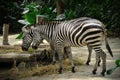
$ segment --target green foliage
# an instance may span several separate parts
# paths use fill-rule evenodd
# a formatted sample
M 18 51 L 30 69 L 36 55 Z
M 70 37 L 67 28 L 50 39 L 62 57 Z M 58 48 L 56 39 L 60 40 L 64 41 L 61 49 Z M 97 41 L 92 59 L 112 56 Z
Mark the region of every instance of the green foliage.
M 67 20 L 75 18 L 82 17 L 87 16 L 85 17 L 90 17 L 98 19 L 103 22 L 106 26 L 106 27 L 110 33 L 115 35 L 118 36 L 120 35 L 120 21 L 120 15 L 119 17 L 120 11 L 120 1 L 118 0 L 85 0 L 61 0 L 63 3 L 62 8 L 63 6 L 64 12 L 65 17 L 64 20 Z M 18 1 L 12 0 L 7 0 L 7 4 L 5 0 L 1 0 L 0 10 L 1 14 L 0 12 L 1 17 L 0 26 L 6 21 L 11 23 L 11 27 L 10 29 L 17 31 L 21 31 L 18 29 L 22 28 L 17 26 L 21 24 L 19 24 L 18 25 L 17 20 L 21 19 L 25 19 L 27 21 L 31 24 L 34 24 L 36 19 L 35 19 L 37 14 L 42 15 L 44 16 L 45 20 L 56 20 L 57 13 L 56 10 L 56 1 L 52 0 L 28 0 L 28 2 L 24 2 L 22 7 L 21 4 L 22 0 Z M 26 13 L 22 14 L 25 17 L 21 17 L 22 10 L 23 7 L 25 12 Z M 0 28 L 0 29 L 2 33 L 2 27 L 1 26 Z M 12 29 L 15 28 L 17 29 Z
M 119 67 L 120 67 L 120 59 L 119 59 L 115 61 L 116 66 Z
M 108 70 L 107 71 L 108 76 L 109 75 L 113 73 L 113 71 L 118 67 L 113 67 L 115 68 L 112 68 Z
M 11 33 L 15 32 L 19 32 L 21 27 L 20 28 L 21 25 L 16 21 L 21 18 L 21 13 L 19 13 L 23 10 L 20 8 L 21 0 L 18 1 L 14 0 L 0 0 L 0 35 L 2 32 L 2 27 L 4 23 L 9 23 L 10 27 L 9 33 L 10 32 Z
M 39 8 L 39 6 L 32 2 L 33 3 L 27 4 L 25 4 L 25 7 L 23 13 L 22 11 L 24 20 L 20 20 L 17 22 L 21 22 L 20 23 L 28 25 L 28 24 L 31 25 L 35 24 L 36 22 L 36 17 L 39 13 L 38 6 Z M 21 39 L 23 34 L 21 31 L 21 34 L 20 32 L 16 38 L 17 39 Z
M 45 6 L 47 5 L 43 6 L 42 7 L 39 11 L 40 11 L 39 15 L 41 15 L 45 16 L 44 19 L 47 20 L 54 20 L 56 18 L 57 14 L 54 10 L 55 9 L 50 6 Z
M 119 36 L 120 34 L 120 29 L 119 24 L 120 26 L 119 20 L 120 22 L 120 15 L 119 17 L 120 12 L 119 7 L 120 9 L 120 2 L 117 0 L 112 0 L 114 1 L 108 0 L 100 0 L 98 4 L 98 1 L 96 0 L 62 0 L 63 4 L 64 11 L 63 15 L 65 15 L 65 17 L 61 19 L 68 20 L 70 20 L 71 19 L 85 16 L 95 18 L 103 22 L 106 26 L 106 27 L 108 30 L 113 36 L 113 34 Z M 25 10 L 24 19 L 30 23 L 30 24 L 34 24 L 36 19 L 35 19 L 38 14 L 43 16 L 45 20 L 56 20 L 57 12 L 56 13 L 55 1 L 51 0 L 46 0 L 42 2 L 38 1 L 39 0 L 35 0 L 37 1 L 37 3 L 35 2 L 31 2 L 25 6 Z M 40 3 L 39 5 L 38 2 Z
M 50 6 L 44 5 L 41 6 L 39 5 L 35 2 L 31 2 L 28 4 L 24 4 L 24 8 L 23 15 L 24 20 L 22 21 L 26 21 L 30 23 L 30 25 L 32 25 L 36 23 L 36 17 L 37 15 L 41 15 L 43 17 L 45 17 L 43 18 L 47 20 L 51 20 L 55 19 L 57 14 L 54 10 L 55 9 Z M 24 24 L 26 23 L 19 21 L 23 24 Z
M 56 18 L 57 13 L 53 11 L 55 10 L 50 7 L 45 5 L 41 6 L 35 3 L 36 2 L 32 2 L 28 4 L 24 4 L 24 11 L 22 12 L 23 14 L 23 20 L 19 20 L 18 22 L 19 22 L 26 25 L 32 25 L 36 23 L 36 16 L 39 15 L 43 16 L 45 20 L 52 20 Z M 23 34 L 22 35 L 22 31 L 16 38 L 17 39 L 21 39 Z
M 109 30 L 107 31 L 110 31 L 113 36 L 120 36 L 120 25 L 119 27 L 120 23 L 120 15 L 119 17 L 120 11 L 120 1 L 118 0 L 98 0 L 100 1 L 96 0 L 62 0 L 64 4 L 64 9 L 66 14 L 66 10 L 68 10 L 67 14 L 68 16 L 69 12 L 73 11 L 73 15 L 70 15 L 73 17 L 69 18 L 69 19 L 81 17 L 85 16 L 95 18 L 101 21 L 105 24 L 107 29 Z
M 116 66 L 107 70 L 107 74 L 109 75 L 113 73 L 119 66 L 120 68 L 120 59 L 117 59 L 115 62 Z
M 74 13 L 72 9 L 68 10 L 65 10 L 65 19 L 68 20 L 72 19 L 74 17 Z
M 19 35 L 15 38 L 17 39 L 21 39 L 23 35 L 23 32 L 19 33 Z
M 32 3 L 25 5 L 25 7 L 23 13 L 23 18 L 31 24 L 29 25 L 32 25 L 36 23 L 36 15 L 38 15 L 39 14 L 38 5 L 36 5 L 36 4 L 32 2 Z

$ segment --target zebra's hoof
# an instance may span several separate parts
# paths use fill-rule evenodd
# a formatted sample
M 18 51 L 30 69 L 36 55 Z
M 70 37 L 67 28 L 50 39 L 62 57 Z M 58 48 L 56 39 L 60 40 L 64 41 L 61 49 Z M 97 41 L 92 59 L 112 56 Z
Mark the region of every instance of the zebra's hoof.
M 86 65 L 89 65 L 89 62 L 86 62 Z
M 58 73 L 61 74 L 62 74 L 62 68 L 59 68 Z
M 96 74 L 96 70 L 94 70 L 91 72 L 95 75 Z
M 75 67 L 72 67 L 72 73 L 75 73 Z
M 102 76 L 105 76 L 106 70 L 107 69 L 103 69 L 101 73 Z
M 89 59 L 86 63 L 86 65 L 89 65 L 90 61 Z
M 99 61 L 98 64 L 98 66 L 100 66 L 100 62 L 102 61 Z
M 105 76 L 105 72 L 101 72 L 101 75 L 104 76 Z
M 52 64 L 55 65 L 56 61 L 53 61 Z
M 99 66 L 100 66 L 101 60 L 99 60 L 98 65 Z

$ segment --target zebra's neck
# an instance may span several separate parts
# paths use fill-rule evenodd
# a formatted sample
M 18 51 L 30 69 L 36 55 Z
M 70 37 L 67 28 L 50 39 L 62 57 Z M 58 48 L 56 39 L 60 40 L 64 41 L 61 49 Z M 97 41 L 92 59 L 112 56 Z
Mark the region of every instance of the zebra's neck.
M 42 23 L 38 24 L 37 23 L 37 27 L 39 31 L 39 32 L 41 35 L 43 39 L 45 39 L 50 42 L 54 33 L 55 29 L 58 24 L 62 22 L 63 21 L 49 21 L 45 22 Z

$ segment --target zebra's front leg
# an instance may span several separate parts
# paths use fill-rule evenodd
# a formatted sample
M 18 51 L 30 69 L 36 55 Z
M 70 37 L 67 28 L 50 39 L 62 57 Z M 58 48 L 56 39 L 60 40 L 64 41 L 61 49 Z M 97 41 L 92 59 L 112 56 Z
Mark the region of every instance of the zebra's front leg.
M 52 64 L 54 65 L 56 62 L 56 58 L 55 54 L 56 52 L 52 43 L 50 43 L 51 51 L 52 55 L 53 53 L 53 58 L 52 56 L 53 60 Z
M 62 72 L 63 67 L 62 69 L 63 63 L 63 58 L 64 48 L 60 48 L 62 49 L 57 49 L 57 51 L 59 58 L 59 68 L 58 71 L 60 75 Z
M 67 53 L 69 57 L 70 63 L 71 61 L 72 69 L 71 71 L 74 73 L 75 73 L 75 65 L 74 65 L 72 56 L 71 47 L 67 47 L 65 48 Z
M 54 65 L 56 62 L 55 51 L 56 50 L 52 50 L 53 56 L 53 60 L 52 64 Z

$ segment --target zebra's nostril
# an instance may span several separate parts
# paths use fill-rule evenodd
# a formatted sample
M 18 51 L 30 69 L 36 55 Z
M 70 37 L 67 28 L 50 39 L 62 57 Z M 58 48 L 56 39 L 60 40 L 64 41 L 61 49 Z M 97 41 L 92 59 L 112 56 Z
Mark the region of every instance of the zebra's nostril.
M 33 49 L 37 49 L 39 47 L 36 46 L 32 46 Z

